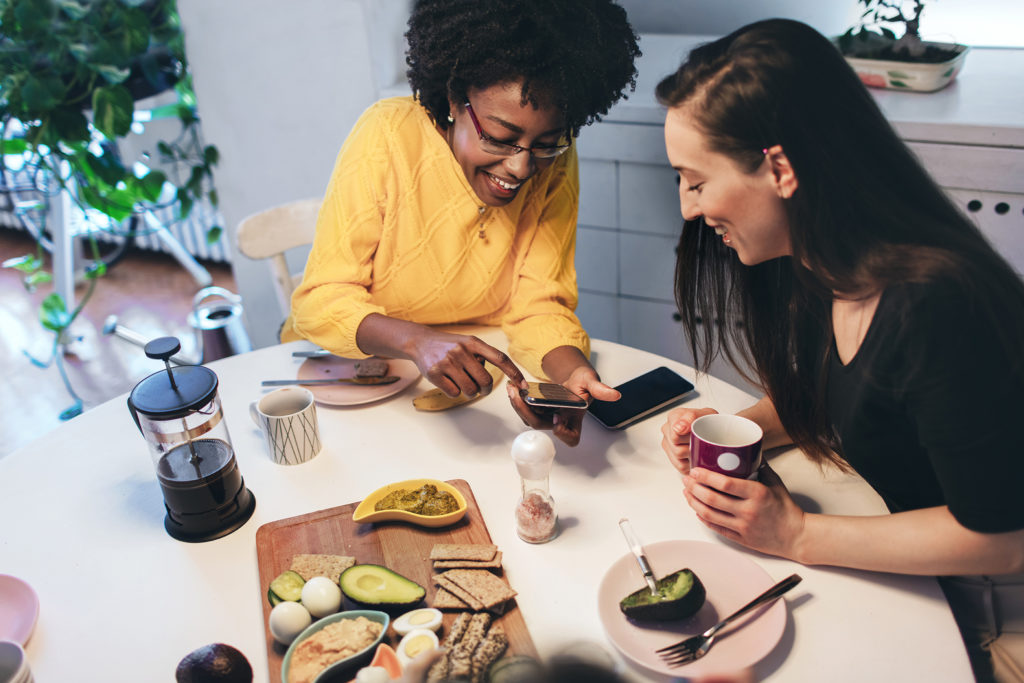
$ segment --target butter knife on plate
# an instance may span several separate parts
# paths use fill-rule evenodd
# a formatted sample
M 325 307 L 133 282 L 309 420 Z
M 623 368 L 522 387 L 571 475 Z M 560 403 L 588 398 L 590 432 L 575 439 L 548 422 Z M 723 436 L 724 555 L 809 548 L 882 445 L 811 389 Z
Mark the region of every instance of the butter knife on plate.
M 265 380 L 261 382 L 262 386 L 307 385 L 333 385 L 338 384 L 374 386 L 391 384 L 398 381 L 400 377 L 396 375 L 390 375 L 381 377 L 361 377 L 339 378 L 299 379 Z

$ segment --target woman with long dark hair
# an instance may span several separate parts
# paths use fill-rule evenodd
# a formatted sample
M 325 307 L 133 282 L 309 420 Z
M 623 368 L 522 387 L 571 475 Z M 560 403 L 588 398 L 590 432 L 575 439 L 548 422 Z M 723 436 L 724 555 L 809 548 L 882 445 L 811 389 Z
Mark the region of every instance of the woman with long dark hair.
M 689 424 L 712 408 L 674 410 L 663 427 L 663 449 L 683 476 L 686 499 L 704 524 L 727 538 L 757 550 L 801 562 L 939 577 L 962 631 L 978 678 L 989 679 L 1017 680 L 1024 641 L 1024 450 L 1017 427 L 1024 410 L 1024 288 L 1020 277 L 938 187 L 899 138 L 833 44 L 808 26 L 787 19 L 758 22 L 694 50 L 680 69 L 660 82 L 656 94 L 666 107 L 666 152 L 681 178 L 680 201 L 684 222 L 676 274 L 677 300 L 694 355 L 704 370 L 721 354 L 763 389 L 765 398 L 741 413 L 764 428 L 766 448 L 795 443 L 813 460 L 855 470 L 883 497 L 891 515 L 843 517 L 804 512 L 768 465 L 751 481 L 689 467 Z

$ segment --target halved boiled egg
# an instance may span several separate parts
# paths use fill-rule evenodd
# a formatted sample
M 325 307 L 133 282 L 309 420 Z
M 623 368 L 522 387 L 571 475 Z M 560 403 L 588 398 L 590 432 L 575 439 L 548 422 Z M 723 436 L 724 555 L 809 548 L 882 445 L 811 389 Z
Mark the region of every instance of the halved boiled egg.
M 405 613 L 396 618 L 392 623 L 393 628 L 398 635 L 403 636 L 416 629 L 426 629 L 437 632 L 441 627 L 443 615 L 439 610 L 432 608 L 420 608 Z
M 404 635 L 396 649 L 398 657 L 403 666 L 407 665 L 418 655 L 424 652 L 437 648 L 439 643 L 437 635 L 434 631 L 424 628 L 419 628 L 411 631 Z

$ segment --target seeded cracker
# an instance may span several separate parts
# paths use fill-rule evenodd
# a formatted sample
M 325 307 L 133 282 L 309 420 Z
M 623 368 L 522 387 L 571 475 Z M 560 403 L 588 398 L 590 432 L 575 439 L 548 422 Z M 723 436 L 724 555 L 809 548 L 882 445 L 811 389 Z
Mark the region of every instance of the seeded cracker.
M 459 677 L 468 678 L 472 673 L 472 657 L 476 649 L 484 639 L 491 622 L 491 616 L 486 613 L 477 613 L 472 616 L 465 634 L 449 653 L 449 677 L 454 679 Z
M 440 570 L 458 568 L 489 568 L 500 569 L 502 565 L 502 553 L 498 550 L 492 560 L 486 561 L 458 560 L 434 560 L 433 564 L 434 570 Z
M 481 603 L 484 609 L 490 609 L 514 597 L 517 593 L 499 578 L 487 570 L 475 569 L 452 569 L 439 576 L 445 578 Z M 444 585 L 450 591 L 462 597 L 459 593 Z
M 322 554 L 296 554 L 292 559 L 290 569 L 298 573 L 306 581 L 317 576 L 323 576 L 337 582 L 342 571 L 356 564 L 356 558 L 346 556 Z
M 481 611 L 485 608 L 482 602 L 449 579 L 444 574 L 434 576 L 435 583 L 455 596 L 467 603 L 467 605 L 475 611 Z M 450 570 L 454 572 L 459 570 Z
M 455 620 L 441 645 L 446 651 L 445 655 L 435 662 L 428 672 L 427 681 L 431 683 L 447 679 L 449 675 L 449 656 L 454 647 L 463 637 L 470 623 L 471 614 L 463 611 Z
M 494 624 L 488 632 L 486 637 L 474 651 L 471 662 L 472 669 L 471 678 L 472 683 L 482 683 L 490 665 L 503 655 L 508 646 L 508 639 L 502 627 L 498 624 Z
M 488 561 L 493 560 L 498 550 L 496 545 L 488 544 L 444 544 L 440 543 L 433 546 L 429 559 L 434 560 L 459 560 Z
M 439 587 L 436 593 L 432 606 L 437 609 L 452 609 L 465 610 L 469 609 L 469 605 L 464 601 L 459 598 L 443 587 Z

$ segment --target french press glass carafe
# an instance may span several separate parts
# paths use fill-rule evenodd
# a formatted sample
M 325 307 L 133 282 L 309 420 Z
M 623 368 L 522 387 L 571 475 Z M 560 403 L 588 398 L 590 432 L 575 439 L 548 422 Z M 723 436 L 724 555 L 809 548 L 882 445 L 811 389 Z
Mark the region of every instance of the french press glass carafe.
M 172 367 L 168 359 L 180 350 L 180 343 L 175 337 L 162 337 L 145 344 L 145 352 L 148 357 L 165 361 L 165 369 L 143 379 L 133 389 L 128 399 L 128 407 L 148 445 L 165 503 L 165 529 L 175 539 L 191 542 L 209 541 L 227 535 L 244 524 L 254 512 L 255 498 L 245 485 L 237 463 L 217 393 L 218 381 L 216 374 L 206 367 L 187 365 Z

